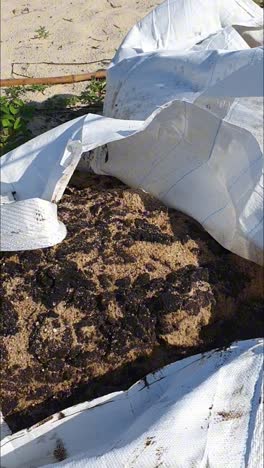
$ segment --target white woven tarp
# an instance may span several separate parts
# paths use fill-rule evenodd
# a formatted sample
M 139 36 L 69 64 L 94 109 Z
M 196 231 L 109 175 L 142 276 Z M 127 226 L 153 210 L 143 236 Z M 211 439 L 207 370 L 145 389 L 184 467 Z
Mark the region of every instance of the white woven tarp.
M 159 467 L 174 468 L 259 468 L 263 466 L 263 413 L 262 388 L 263 340 L 250 340 L 236 343 L 226 350 L 211 352 L 190 357 L 170 365 L 148 376 L 125 392 L 118 392 L 65 410 L 48 421 L 26 430 L 7 437 L 1 442 L 2 468 L 33 468 L 47 466 L 74 468 L 155 468 Z M 66 459 L 57 464 L 58 456 Z
M 71 121 L 34 139 L 1 158 L 1 250 L 19 250 L 47 247 L 63 240 L 67 230 L 57 219 L 56 206 L 77 164 L 84 170 L 91 167 L 96 173 L 116 176 L 128 184 L 148 191 L 170 206 L 184 211 L 199 221 L 212 236 L 228 249 L 261 264 L 263 260 L 263 85 L 262 10 L 249 0 L 168 0 L 132 29 L 118 51 L 109 69 L 104 117 L 90 114 Z M 223 468 L 257 468 L 263 465 L 263 418 L 261 386 L 262 380 L 263 342 L 258 339 L 234 344 L 230 349 L 191 357 L 164 368 L 136 384 L 128 392 L 118 392 L 66 410 L 45 423 L 4 438 L 1 444 L 2 466 L 6 468 L 32 468 L 51 465 L 83 468 Z M 67 458 L 57 465 L 58 457 Z
M 118 51 L 108 71 L 107 92 L 103 117 L 90 114 L 67 123 L 29 142 L 1 158 L 2 174 L 2 202 L 6 205 L 2 214 L 1 237 L 1 250 L 20 250 L 52 245 L 62 240 L 67 233 L 55 219 L 46 215 L 42 200 L 54 203 L 60 199 L 71 175 L 83 153 L 99 147 L 95 154 L 83 157 L 78 168 L 87 169 L 87 162 L 98 173 L 116 176 L 131 186 L 148 191 L 168 205 L 181 210 L 198 220 L 210 234 L 227 249 L 259 263 L 263 261 L 263 50 L 260 46 L 263 38 L 262 10 L 250 0 L 167 0 L 132 29 Z M 43 236 L 38 236 L 40 224 L 35 211 L 41 212 Z M 18 211 L 10 207 L 18 201 L 23 201 Z M 108 158 L 101 146 L 108 143 Z

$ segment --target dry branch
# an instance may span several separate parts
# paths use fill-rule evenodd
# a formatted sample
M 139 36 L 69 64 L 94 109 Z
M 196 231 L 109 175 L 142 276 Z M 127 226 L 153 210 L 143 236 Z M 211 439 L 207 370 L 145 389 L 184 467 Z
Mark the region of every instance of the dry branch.
M 86 81 L 93 79 L 106 79 L 106 70 L 101 71 L 93 72 L 94 73 L 74 74 L 55 77 L 32 78 L 4 79 L 0 80 L 0 87 L 11 87 L 15 86 L 36 85 L 47 85 L 64 84 L 68 84 Z

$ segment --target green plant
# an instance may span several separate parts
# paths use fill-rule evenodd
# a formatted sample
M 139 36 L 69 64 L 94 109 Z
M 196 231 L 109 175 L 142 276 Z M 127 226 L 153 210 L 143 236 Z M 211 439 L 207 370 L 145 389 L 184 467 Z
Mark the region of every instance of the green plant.
M 41 26 L 36 30 L 35 31 L 36 35 L 35 33 L 34 39 L 46 39 L 49 35 L 49 31 L 46 30 L 45 26 Z
M 31 86 L 24 86 L 5 88 L 5 95 L 0 98 L 1 111 L 0 116 L 0 155 L 6 153 L 30 139 L 32 135 L 28 125 L 33 116 L 35 111 L 35 107 L 25 102 L 21 98 L 28 92 L 44 92 L 47 86 L 39 85 L 33 85 Z M 79 95 L 64 95 L 54 96 L 46 100 L 44 106 L 37 111 L 47 115 L 49 112 L 66 109 L 75 109 L 78 104 L 84 105 L 95 105 L 101 107 L 104 99 L 106 88 L 106 81 L 93 79 L 87 86 L 85 90 Z
M 34 84 L 36 85 L 26 86 L 24 88 L 25 92 L 41 92 L 43 95 L 45 91 L 48 87 L 47 85 L 43 85 L 39 84 L 41 85 Z
M 21 86 L 17 86 L 15 87 L 5 88 L 5 94 L 8 98 L 13 99 L 15 99 L 19 97 L 24 94 L 25 94 L 25 87 Z
M 99 80 L 93 79 L 87 86 L 84 91 L 82 91 L 80 95 L 55 95 L 48 99 L 45 103 L 45 109 L 61 109 L 70 108 L 74 107 L 80 103 L 88 105 L 102 104 L 105 96 L 106 81 Z
M 101 80 L 93 79 L 88 85 L 84 91 L 80 94 L 80 100 L 82 103 L 89 104 L 93 104 L 102 103 L 104 99 L 106 90 L 106 82 L 105 80 Z
M 78 96 L 74 95 L 65 96 L 63 95 L 55 95 L 46 100 L 45 105 L 45 109 L 63 109 L 76 106 L 79 102 L 80 100 Z
M 15 98 L 11 98 L 4 96 L 0 96 L 0 153 L 1 155 L 9 151 L 31 138 L 31 132 L 28 127 L 28 123 L 32 117 L 34 109 L 33 107 L 28 105 L 16 97 Z
M 46 90 L 48 86 L 42 85 L 32 85 L 30 86 L 20 86 L 5 88 L 5 94 L 8 98 L 13 99 L 18 98 L 24 95 L 28 92 L 41 92 L 43 95 L 45 90 Z

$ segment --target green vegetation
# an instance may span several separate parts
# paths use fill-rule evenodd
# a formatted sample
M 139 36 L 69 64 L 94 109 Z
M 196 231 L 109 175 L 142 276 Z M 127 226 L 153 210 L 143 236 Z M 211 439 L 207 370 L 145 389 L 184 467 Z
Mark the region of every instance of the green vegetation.
M 7 152 L 31 138 L 31 133 L 28 127 L 28 123 L 31 119 L 33 110 L 30 106 L 25 104 L 21 99 L 16 98 L 9 98 L 5 96 L 1 96 L 0 99 L 0 154 Z
M 46 100 L 44 104 L 45 111 L 59 109 L 57 110 L 70 108 L 76 106 L 79 102 L 79 97 L 74 95 L 54 95 Z
M 5 90 L 5 94 L 7 98 L 13 99 L 18 98 L 24 95 L 28 92 L 41 92 L 43 95 L 48 86 L 42 85 L 32 85 L 30 86 L 19 86 L 7 88 Z
M 99 80 L 93 79 L 83 92 L 81 93 L 79 98 L 82 103 L 95 104 L 97 104 L 103 102 L 105 96 L 106 88 L 106 81 L 104 80 Z
M 34 39 L 46 39 L 49 35 L 49 31 L 46 30 L 45 26 L 41 26 L 36 30 L 35 31 L 36 35 L 35 33 Z
M 55 95 L 50 98 L 46 100 L 44 106 L 46 110 L 59 109 L 73 108 L 77 106 L 83 106 L 87 105 L 92 106 L 98 106 L 102 105 L 104 100 L 106 88 L 106 81 L 93 79 L 84 90 L 78 95 Z
M 40 85 L 11 87 L 5 89 L 5 95 L 0 97 L 0 156 L 27 141 L 32 137 L 32 133 L 29 128 L 29 124 L 34 118 L 36 114 L 46 116 L 55 111 L 67 111 L 78 109 L 82 112 L 83 107 L 88 106 L 95 107 L 97 111 L 103 104 L 105 93 L 106 81 L 93 79 L 87 86 L 84 91 L 77 95 L 55 95 L 36 107 L 36 103 L 31 103 L 24 101 L 25 97 L 28 92 L 40 92 L 44 94 L 47 86 Z M 65 122 L 74 116 L 69 116 L 69 112 L 65 112 Z

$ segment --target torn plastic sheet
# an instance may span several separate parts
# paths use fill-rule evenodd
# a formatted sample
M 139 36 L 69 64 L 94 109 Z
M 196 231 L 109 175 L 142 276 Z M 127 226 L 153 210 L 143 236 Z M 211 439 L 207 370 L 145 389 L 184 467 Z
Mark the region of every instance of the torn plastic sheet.
M 58 202 L 82 154 L 86 153 L 77 167 L 83 171 L 91 167 L 96 173 L 116 176 L 129 185 L 149 192 L 171 207 L 181 210 L 196 219 L 223 246 L 239 255 L 259 263 L 263 262 L 263 53 L 262 47 L 250 48 L 251 45 L 260 45 L 262 38 L 262 10 L 250 0 L 224 0 L 213 3 L 209 0 L 176 0 L 165 2 L 132 29 L 120 47 L 108 71 L 107 90 L 104 111 L 105 117 L 90 115 L 78 118 L 46 133 L 20 147 L 1 158 L 2 174 L 1 190 L 4 197 L 15 191 L 17 201 L 23 200 L 26 207 L 29 199 L 38 198 L 54 204 Z M 12 216 L 7 219 L 1 232 L 1 250 L 32 248 L 53 245 L 62 238 L 55 233 L 62 226 L 47 221 L 46 231 L 47 241 L 33 239 L 29 232 L 23 229 L 27 224 L 21 211 L 21 229 L 16 231 L 12 228 Z M 105 162 L 105 152 L 102 148 L 106 143 L 108 147 L 109 159 Z M 3 210 L 4 216 L 11 208 L 11 204 Z M 16 242 L 7 240 L 15 236 Z M 86 154 L 97 147 L 94 153 Z
M 205 468 L 209 466 L 213 468 L 256 468 L 263 465 L 263 407 L 261 399 L 262 389 L 263 341 L 258 339 L 236 342 L 228 349 L 192 356 L 165 367 L 151 374 L 131 387 L 128 391 L 118 392 L 69 408 L 30 428 L 4 438 L 1 443 L 2 466 L 6 468 L 33 468 L 47 466 L 58 466 L 85 468 L 153 468 L 159 466 L 189 468 L 194 467 Z M 59 455 L 62 461 L 57 463 Z

